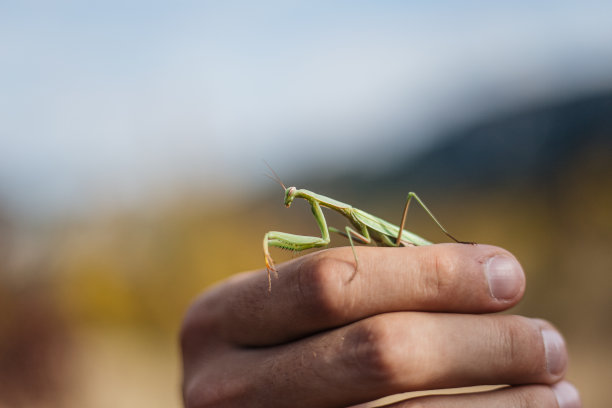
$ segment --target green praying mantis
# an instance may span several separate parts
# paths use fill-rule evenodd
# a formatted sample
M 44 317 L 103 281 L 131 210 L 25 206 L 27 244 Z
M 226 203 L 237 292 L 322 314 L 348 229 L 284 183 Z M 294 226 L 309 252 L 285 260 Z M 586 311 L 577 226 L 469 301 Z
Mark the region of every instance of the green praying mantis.
M 263 248 L 268 278 L 268 290 L 271 291 L 271 271 L 278 277 L 277 271 L 269 250 L 269 246 L 296 251 L 300 251 L 312 248 L 327 246 L 330 242 L 330 232 L 336 233 L 349 239 L 355 261 L 355 270 L 350 278 L 349 283 L 355 276 L 358 269 L 358 258 L 355 249 L 354 240 L 367 245 L 373 242 L 378 246 L 394 247 L 431 245 L 431 242 L 404 228 L 409 206 L 412 199 L 416 200 L 436 224 L 446 235 L 457 243 L 474 244 L 470 242 L 459 241 L 448 232 L 414 192 L 408 193 L 399 227 L 396 225 L 350 205 L 310 191 L 293 187 L 286 187 L 272 168 L 268 165 L 274 176 L 267 175 L 280 184 L 284 191 L 284 205 L 288 208 L 296 198 L 302 198 L 309 202 L 313 214 L 321 232 L 321 237 L 301 235 L 275 231 L 269 231 L 264 235 Z M 343 215 L 357 230 L 346 226 L 344 231 L 328 226 L 321 208 L 326 207 Z

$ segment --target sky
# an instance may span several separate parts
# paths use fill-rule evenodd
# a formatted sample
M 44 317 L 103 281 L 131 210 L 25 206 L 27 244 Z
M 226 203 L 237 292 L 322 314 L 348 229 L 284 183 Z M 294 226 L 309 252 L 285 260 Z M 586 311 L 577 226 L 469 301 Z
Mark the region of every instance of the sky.
M 612 86 L 612 6 L 602 1 L 483 2 L 477 1 L 406 2 L 396 1 L 191 1 L 178 2 L 109 0 L 105 1 L 0 1 L 0 206 L 28 214 L 60 213 L 96 203 L 137 203 L 157 193 L 221 187 L 255 191 L 265 183 L 263 158 L 284 176 L 352 168 L 382 168 L 435 142 L 435 134 L 477 116 L 556 97 Z

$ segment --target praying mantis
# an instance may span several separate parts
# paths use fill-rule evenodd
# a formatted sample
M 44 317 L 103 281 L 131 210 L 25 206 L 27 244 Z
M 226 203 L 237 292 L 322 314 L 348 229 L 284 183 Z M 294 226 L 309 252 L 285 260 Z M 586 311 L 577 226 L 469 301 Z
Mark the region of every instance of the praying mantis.
M 286 187 L 272 168 L 268 165 L 274 176 L 267 175 L 280 184 L 284 191 L 284 205 L 288 208 L 296 198 L 303 198 L 310 204 L 312 212 L 321 232 L 321 237 L 301 235 L 275 231 L 270 231 L 265 234 L 263 240 L 263 248 L 268 280 L 268 290 L 271 291 L 271 271 L 278 277 L 277 271 L 269 250 L 269 246 L 296 251 L 300 251 L 312 248 L 328 246 L 330 242 L 330 232 L 337 233 L 349 239 L 355 261 L 355 270 L 350 278 L 349 283 L 355 276 L 358 269 L 358 258 L 355 249 L 354 240 L 367 245 L 373 242 L 378 246 L 394 247 L 431 245 L 433 243 L 403 228 L 411 200 L 415 199 L 446 236 L 458 243 L 473 244 L 472 242 L 459 241 L 446 230 L 422 201 L 413 191 L 408 194 L 399 226 L 350 205 L 310 191 L 293 187 Z M 322 206 L 335 211 L 347 218 L 356 230 L 347 225 L 343 231 L 328 225 L 322 211 Z

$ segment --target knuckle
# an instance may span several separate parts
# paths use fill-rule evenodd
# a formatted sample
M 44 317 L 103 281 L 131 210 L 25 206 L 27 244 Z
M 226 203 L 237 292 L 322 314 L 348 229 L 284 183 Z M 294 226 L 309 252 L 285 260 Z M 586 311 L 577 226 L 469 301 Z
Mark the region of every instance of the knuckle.
M 317 255 L 305 259 L 299 267 L 298 272 L 298 284 L 300 301 L 296 303 L 303 308 L 306 315 L 314 319 L 336 320 L 344 317 L 346 313 L 344 305 L 345 299 L 342 288 L 343 284 L 343 271 L 346 267 L 341 260 L 323 254 Z
M 346 338 L 347 345 L 350 349 L 348 353 L 349 359 L 349 370 L 356 371 L 357 375 L 370 381 L 389 385 L 398 382 L 401 365 L 398 361 L 398 347 L 400 343 L 392 324 L 382 316 L 377 316 L 366 320 L 356 326 Z

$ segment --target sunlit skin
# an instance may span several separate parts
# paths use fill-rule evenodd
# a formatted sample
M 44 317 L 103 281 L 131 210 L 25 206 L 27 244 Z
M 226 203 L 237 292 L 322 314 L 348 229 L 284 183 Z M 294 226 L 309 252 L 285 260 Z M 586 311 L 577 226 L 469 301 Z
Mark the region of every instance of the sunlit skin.
M 279 275 L 273 291 L 266 296 L 265 269 L 238 274 L 207 290 L 191 306 L 184 319 L 181 335 L 183 363 L 183 395 L 186 408 L 227 407 L 305 407 L 332 408 L 353 406 L 403 392 L 482 385 L 506 384 L 511 386 L 486 392 L 444 396 L 427 396 L 394 403 L 387 408 L 516 408 L 581 408 L 577 390 L 564 380 L 567 364 L 567 354 L 563 339 L 554 327 L 545 321 L 506 314 L 491 314 L 509 309 L 518 303 L 525 291 L 525 276 L 519 263 L 508 251 L 489 245 L 436 244 L 401 248 L 364 246 L 355 248 L 359 256 L 359 272 L 349 281 L 354 272 L 354 256 L 350 247 L 328 249 L 309 254 L 277 266 Z

